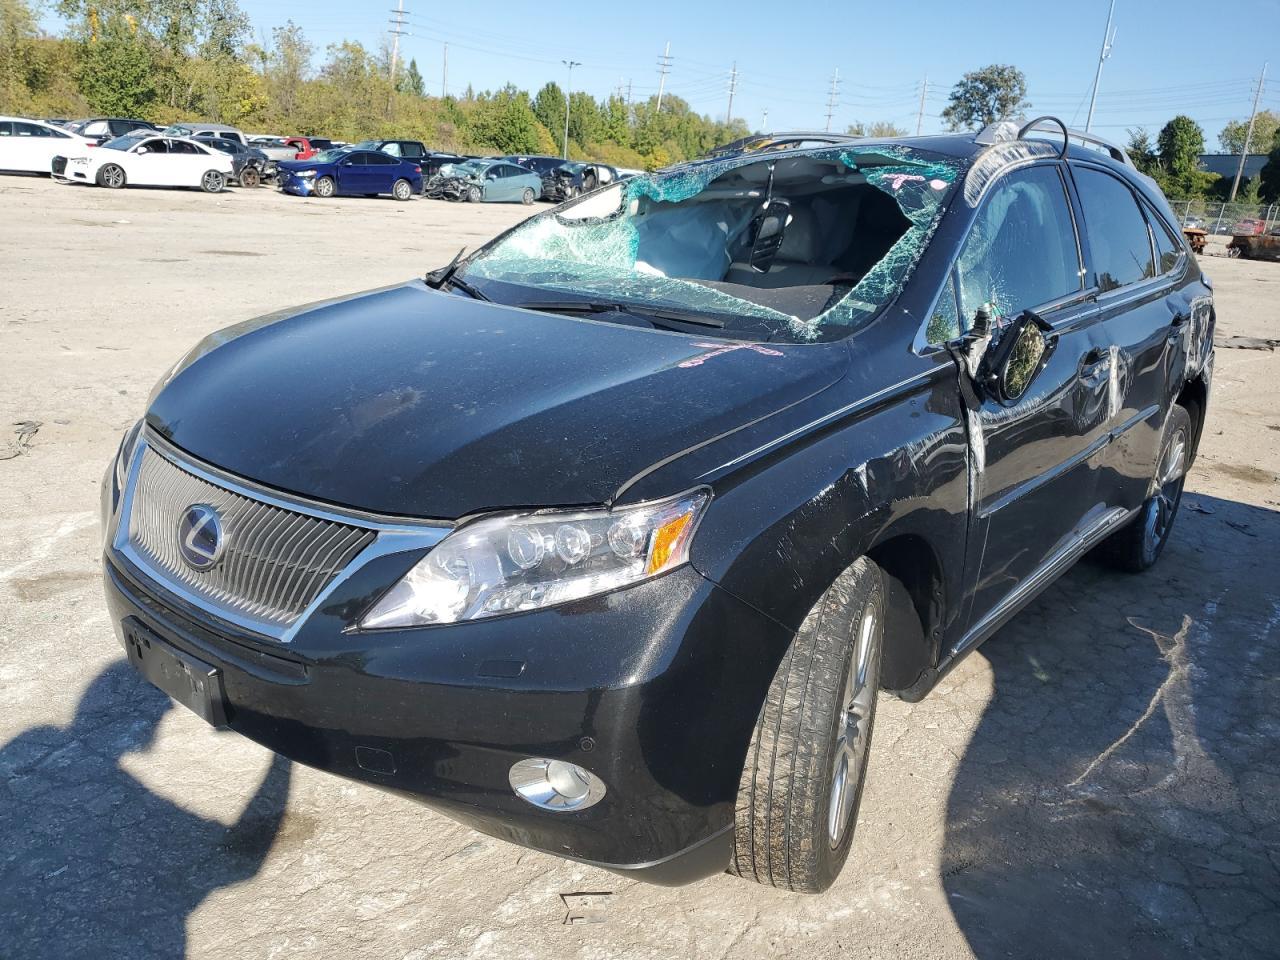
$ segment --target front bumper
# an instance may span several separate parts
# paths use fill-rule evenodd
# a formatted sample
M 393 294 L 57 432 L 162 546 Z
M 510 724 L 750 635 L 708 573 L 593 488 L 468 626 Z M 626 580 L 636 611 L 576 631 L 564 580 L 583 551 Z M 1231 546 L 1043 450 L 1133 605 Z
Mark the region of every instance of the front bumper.
M 315 178 L 306 178 L 298 177 L 290 173 L 277 173 L 277 183 L 280 191 L 299 196 L 310 196 L 313 192 Z
M 109 545 L 104 578 L 110 614 L 123 643 L 123 623 L 132 617 L 177 649 L 219 669 L 228 727 L 297 762 L 413 797 L 485 834 L 657 883 L 680 884 L 722 872 L 729 862 L 735 801 L 745 752 L 772 669 L 760 670 L 789 640 L 782 628 L 686 567 L 647 583 L 558 608 L 444 627 L 370 632 L 352 631 L 352 624 L 384 586 L 403 573 L 413 558 L 381 556 L 353 569 L 286 645 L 222 620 L 168 589 Z M 512 763 L 532 756 L 581 764 L 605 781 L 607 793 L 596 806 L 569 813 L 544 811 L 515 796 L 507 779 Z

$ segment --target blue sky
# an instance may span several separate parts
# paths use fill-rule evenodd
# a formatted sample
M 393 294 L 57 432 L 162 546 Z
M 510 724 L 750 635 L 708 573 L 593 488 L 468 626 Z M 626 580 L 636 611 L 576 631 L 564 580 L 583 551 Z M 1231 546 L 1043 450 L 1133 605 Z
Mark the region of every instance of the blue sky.
M 918 0 L 912 3 L 806 3 L 754 0 L 727 2 L 568 3 L 489 0 L 436 4 L 405 0 L 409 35 L 401 38 L 403 55 L 415 58 L 432 94 L 441 92 L 443 44 L 447 41 L 449 90 L 497 88 L 508 82 L 534 91 L 550 78 L 565 83 L 564 58 L 583 62 L 573 73 L 573 86 L 601 97 L 629 81 L 636 99 L 657 93 L 659 57 L 670 40 L 672 63 L 666 88 L 690 101 L 700 112 L 723 117 L 728 106 L 729 71 L 736 60 L 739 80 L 732 110 L 756 129 L 774 129 L 823 129 L 832 74 L 838 68 L 841 79 L 831 128 L 842 129 L 852 121 L 890 120 L 914 131 L 921 83 L 929 75 L 924 131 L 938 131 L 949 88 L 964 72 L 991 63 L 1012 63 L 1026 72 L 1034 114 L 1053 113 L 1083 128 L 1109 0 L 1044 3 L 1033 0 Z M 1280 0 L 1238 0 L 1228 3 L 1182 0 L 1117 0 L 1116 43 L 1105 68 L 1094 126 L 1098 132 L 1123 139 L 1127 127 L 1142 125 L 1154 132 L 1175 113 L 1186 112 L 1202 124 L 1211 148 L 1225 120 L 1248 116 L 1255 81 L 1264 60 L 1272 61 L 1264 105 L 1280 111 Z M 396 0 L 359 4 L 344 0 L 239 0 L 262 36 L 291 17 L 318 48 L 346 37 L 374 47 L 386 37 Z

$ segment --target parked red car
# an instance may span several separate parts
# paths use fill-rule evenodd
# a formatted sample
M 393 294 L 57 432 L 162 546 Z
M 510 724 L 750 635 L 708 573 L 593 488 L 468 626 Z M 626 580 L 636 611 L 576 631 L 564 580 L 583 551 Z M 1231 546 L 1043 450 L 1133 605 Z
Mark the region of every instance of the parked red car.
M 1265 233 L 1266 225 L 1266 221 L 1252 218 L 1247 218 L 1240 221 L 1233 226 L 1231 232 L 1233 236 L 1257 236 Z
M 285 144 L 298 148 L 296 160 L 306 160 L 318 153 L 333 147 L 332 141 L 327 139 L 300 137 L 285 138 Z

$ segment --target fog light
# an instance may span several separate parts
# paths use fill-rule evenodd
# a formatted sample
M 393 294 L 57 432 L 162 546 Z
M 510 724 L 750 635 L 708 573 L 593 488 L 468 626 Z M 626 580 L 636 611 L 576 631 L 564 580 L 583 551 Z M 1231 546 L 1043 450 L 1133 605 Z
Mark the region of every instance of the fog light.
M 606 787 L 602 780 L 584 768 L 568 762 L 543 758 L 528 758 L 513 765 L 509 772 L 510 785 L 517 795 L 534 805 L 544 809 L 559 812 L 582 810 L 595 804 L 605 795 Z

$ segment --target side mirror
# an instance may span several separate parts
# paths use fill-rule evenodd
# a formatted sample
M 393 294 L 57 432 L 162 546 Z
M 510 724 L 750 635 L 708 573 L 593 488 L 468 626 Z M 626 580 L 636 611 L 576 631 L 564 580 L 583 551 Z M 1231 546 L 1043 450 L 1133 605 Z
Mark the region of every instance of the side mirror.
M 497 179 L 497 174 L 494 172 L 490 172 L 486 174 L 486 180 L 492 181 Z
M 1030 311 L 1024 311 L 1001 332 L 998 339 L 988 349 L 979 367 L 977 379 L 980 389 L 988 396 L 1004 406 L 1013 405 L 1023 397 L 1034 379 L 1045 366 L 1056 343 L 1051 326 L 1041 317 Z
M 759 273 L 767 273 L 777 256 L 785 236 L 786 229 L 792 218 L 789 201 L 783 200 L 767 200 L 750 222 L 748 231 L 752 244 L 748 262 L 753 271 Z

